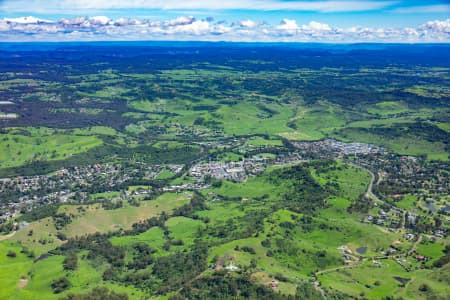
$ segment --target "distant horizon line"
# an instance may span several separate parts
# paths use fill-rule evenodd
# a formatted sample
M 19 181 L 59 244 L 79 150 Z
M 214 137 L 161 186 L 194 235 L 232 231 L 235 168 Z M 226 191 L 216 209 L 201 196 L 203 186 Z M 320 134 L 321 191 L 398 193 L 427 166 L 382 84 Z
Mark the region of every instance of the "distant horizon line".
M 87 41 L 83 40 L 63 41 L 57 41 L 49 40 L 47 41 L 5 41 L 0 42 L 0 48 L 6 44 L 75 44 L 79 43 L 83 44 L 102 43 L 198 43 L 221 44 L 293 44 L 304 44 L 327 45 L 450 45 L 450 41 L 446 41 L 432 42 L 428 41 L 420 42 L 394 42 L 360 41 L 348 42 L 344 41 L 340 42 L 333 41 L 328 42 L 314 41 L 229 41 L 225 40 L 221 41 L 207 40 L 91 40 Z

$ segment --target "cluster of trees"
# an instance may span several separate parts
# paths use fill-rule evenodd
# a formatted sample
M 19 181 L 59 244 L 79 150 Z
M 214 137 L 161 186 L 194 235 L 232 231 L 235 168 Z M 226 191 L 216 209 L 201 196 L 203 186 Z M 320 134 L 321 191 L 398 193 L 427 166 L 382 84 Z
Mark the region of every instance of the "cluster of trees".
M 112 266 L 104 272 L 103 279 L 108 280 L 115 281 L 126 284 L 130 284 L 144 290 L 159 294 L 164 294 L 181 289 L 184 285 L 204 271 L 207 267 L 207 245 L 202 243 L 196 243 L 191 250 L 187 250 L 182 252 L 176 252 L 165 256 L 157 257 L 153 256 L 154 250 L 146 245 L 140 244 L 133 245 L 134 251 L 134 256 L 132 261 L 124 268 L 120 266 Z
M 240 272 L 236 273 L 232 273 L 225 271 L 216 272 L 209 276 L 204 276 L 190 282 L 176 294 L 168 299 L 173 300 L 196 299 L 250 299 L 273 300 L 322 300 L 323 296 L 319 291 L 315 289 L 313 285 L 305 282 L 300 282 L 297 286 L 295 295 L 284 295 L 267 286 L 261 285 L 254 282 L 247 273 Z M 326 298 L 334 300 L 349 299 L 343 295 L 333 293 L 329 293 Z M 284 280 L 283 276 L 279 275 L 280 279 Z
M 102 257 L 109 263 L 114 266 L 124 266 L 125 251 L 122 247 L 113 246 L 109 240 L 109 236 L 98 233 L 94 234 L 80 237 L 71 238 L 67 240 L 67 242 L 51 252 L 58 254 L 77 252 L 81 250 L 89 250 L 87 257 L 89 259 L 93 259 L 96 257 Z
M 102 207 L 106 210 L 111 210 L 118 209 L 123 207 L 123 201 L 120 200 L 116 201 L 106 200 L 102 202 Z
M 162 294 L 179 289 L 185 284 L 207 269 L 207 252 L 208 248 L 206 244 L 200 242 L 195 244 L 192 250 L 188 252 L 180 252 L 167 256 L 159 257 L 152 266 L 152 274 L 162 282 L 158 286 L 158 292 Z
M 152 217 L 148 219 L 132 224 L 132 229 L 128 230 L 124 232 L 126 235 L 136 235 L 140 233 L 142 233 L 154 227 L 160 227 L 164 229 L 165 229 L 165 223 L 169 217 L 169 215 L 164 212 L 158 217 Z
M 440 267 L 439 268 L 449 263 L 450 261 L 450 245 L 446 245 L 445 249 L 444 250 L 444 255 L 439 258 L 439 259 L 435 261 L 433 265 L 436 267 Z
M 64 227 L 72 222 L 72 220 L 71 216 L 66 214 L 67 213 L 58 213 L 60 214 L 55 214 L 52 216 L 54 221 L 55 227 L 58 230 L 60 230 L 64 228 Z
M 242 216 L 229 219 L 224 223 L 213 226 L 206 226 L 198 229 L 197 233 L 197 237 L 201 239 L 220 239 L 220 241 L 224 243 L 228 241 L 256 236 L 264 230 L 264 220 L 269 214 L 271 210 L 269 209 L 261 209 L 259 210 L 252 210 L 246 211 L 244 215 Z
M 290 298 L 274 292 L 271 288 L 254 283 L 247 275 L 235 276 L 226 272 L 216 272 L 210 276 L 200 278 L 191 282 L 175 295 L 170 298 L 170 300 L 199 299 L 258 299 L 285 300 Z M 306 298 L 298 298 L 302 300 Z
M 10 258 L 14 258 L 17 257 L 17 253 L 11 250 L 9 250 L 6 255 L 6 256 Z
M 367 197 L 366 196 L 364 192 L 363 194 L 359 195 L 358 199 L 351 204 L 351 205 L 347 207 L 347 212 L 352 213 L 368 213 L 370 208 L 373 206 L 372 201 Z
M 202 194 L 197 191 L 194 191 L 191 199 L 189 203 L 175 209 L 173 213 L 173 216 L 179 216 L 192 217 L 194 212 L 207 209 L 205 198 Z
M 15 227 L 13 223 L 14 222 L 2 222 L 4 223 L 0 223 L 0 233 L 4 233 L 7 234 L 11 232 Z
M 62 297 L 58 299 L 60 300 L 128 300 L 129 298 L 127 294 L 123 293 L 117 293 L 113 291 L 108 290 L 106 287 L 97 287 L 88 293 L 84 294 L 70 294 L 65 297 Z
M 58 279 L 53 281 L 51 285 L 52 290 L 53 288 L 53 293 L 57 294 L 60 293 L 61 293 L 70 288 L 71 284 L 69 280 L 65 277 L 62 277 Z
M 313 212 L 327 206 L 326 199 L 328 195 L 326 190 L 314 180 L 307 166 L 297 165 L 290 168 L 276 170 L 271 173 L 269 179 L 274 184 L 283 186 L 286 191 L 282 196 L 282 205 L 293 211 L 302 213 L 309 212 Z
M 56 216 L 59 205 L 57 204 L 50 204 L 48 205 L 42 205 L 35 208 L 21 215 L 20 219 L 24 221 L 31 222 L 42 219 L 47 217 Z
M 131 269 L 136 270 L 141 270 L 146 268 L 154 262 L 153 256 L 152 256 L 156 251 L 144 243 L 137 243 L 132 246 L 134 251 L 133 260 L 131 261 L 127 264 L 127 268 L 131 270 Z
M 63 266 L 64 270 L 73 270 L 77 269 L 78 265 L 78 259 L 77 254 L 73 252 L 69 252 L 63 262 Z

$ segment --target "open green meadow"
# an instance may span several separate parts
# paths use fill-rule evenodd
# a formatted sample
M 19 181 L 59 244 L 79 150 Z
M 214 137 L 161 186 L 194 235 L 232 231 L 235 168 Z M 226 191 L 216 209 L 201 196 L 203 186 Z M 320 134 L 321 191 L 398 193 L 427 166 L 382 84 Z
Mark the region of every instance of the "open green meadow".
M 133 206 L 125 203 L 124 207 L 112 210 L 106 210 L 99 205 L 81 206 L 85 209 L 78 213 L 78 206 L 62 206 L 59 211 L 68 214 L 72 214 L 75 216 L 70 224 L 62 231 L 69 237 L 79 236 L 85 234 L 98 232 L 105 233 L 109 231 L 116 231 L 120 229 L 129 229 L 132 224 L 151 217 L 156 216 L 163 212 L 169 212 L 175 208 L 181 206 L 189 201 L 189 194 L 176 194 L 166 193 L 154 200 L 148 201 L 142 201 L 139 207 Z
M 6 168 L 20 166 L 38 160 L 48 161 L 55 160 L 64 160 L 76 154 L 82 153 L 99 146 L 103 144 L 102 140 L 95 136 L 80 136 L 76 135 L 59 133 L 49 129 L 11 129 L 5 134 L 0 134 L 1 143 L 0 144 L 0 168 Z

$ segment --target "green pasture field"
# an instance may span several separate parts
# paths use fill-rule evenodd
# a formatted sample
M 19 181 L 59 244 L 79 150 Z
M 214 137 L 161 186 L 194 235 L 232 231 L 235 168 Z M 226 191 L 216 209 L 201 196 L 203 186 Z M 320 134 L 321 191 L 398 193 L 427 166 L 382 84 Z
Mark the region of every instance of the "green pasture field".
M 286 124 L 292 113 L 290 109 L 287 107 L 276 104 L 266 105 L 271 109 L 279 113 L 271 116 L 264 116 L 264 112 L 259 109 L 254 105 L 250 103 L 239 103 L 233 106 L 223 106 L 216 111 L 223 123 L 224 131 L 227 134 L 243 135 L 246 134 L 278 134 L 293 131 Z
M 140 234 L 131 236 L 115 236 L 110 239 L 113 245 L 127 247 L 129 247 L 137 243 L 144 243 L 148 245 L 153 249 L 157 251 L 155 255 L 160 256 L 166 255 L 170 252 L 182 251 L 182 250 L 192 246 L 196 238 L 195 235 L 198 229 L 204 225 L 202 221 L 184 217 L 172 217 L 167 220 L 165 224 L 169 232 L 169 238 L 176 241 L 182 241 L 182 244 L 178 246 L 172 245 L 168 251 L 163 249 L 164 244 L 166 243 L 167 239 L 164 235 L 164 231 L 159 227 L 154 227 Z
M 165 179 L 169 179 L 176 175 L 177 174 L 173 172 L 168 170 L 165 170 L 161 172 L 156 176 L 156 179 L 164 180 Z
M 427 86 L 421 85 L 414 85 L 416 86 L 409 87 L 405 89 L 405 92 L 415 94 L 419 96 L 435 98 L 439 99 L 443 97 L 449 97 L 450 95 L 450 89 L 447 87 L 440 86 L 426 85 Z
M 256 197 L 260 197 L 267 194 L 273 197 L 276 197 L 277 188 L 269 183 L 262 177 L 250 177 L 246 182 L 242 183 L 235 183 L 227 181 L 224 181 L 220 188 L 214 188 L 210 190 L 217 194 L 228 197 L 241 197 L 246 199 L 250 199 Z
M 160 149 L 169 149 L 182 148 L 186 146 L 186 145 L 187 144 L 176 141 L 160 141 L 154 144 L 153 143 L 153 147 Z
M 80 96 L 90 97 L 97 98 L 102 98 L 106 99 L 112 97 L 119 96 L 122 94 L 127 92 L 127 90 L 125 89 L 119 88 L 107 87 L 107 88 L 100 90 L 98 90 L 92 93 L 88 93 L 79 91 L 76 93 Z
M 0 244 L 0 266 L 1 264 L 0 273 L 0 299 L 14 299 L 10 296 L 17 291 L 19 287 L 19 283 L 21 278 L 26 278 L 29 270 L 30 269 L 31 259 L 24 254 L 20 253 L 21 247 L 15 243 L 8 241 L 2 241 Z M 11 250 L 18 255 L 14 258 L 8 257 L 7 255 Z
M 338 106 L 332 104 L 326 101 L 319 101 L 317 104 L 305 106 L 303 105 L 296 107 L 295 115 L 288 120 L 296 126 L 295 131 L 282 133 L 282 136 L 289 139 L 302 140 L 319 140 L 324 138 L 334 131 L 344 127 L 351 122 L 362 119 L 361 114 L 352 111 L 348 111 Z
M 423 241 L 418 245 L 417 249 L 417 253 L 426 257 L 430 258 L 434 258 L 436 259 L 431 259 L 428 264 L 430 265 L 438 258 L 444 255 L 445 244 L 438 242 Z M 448 240 L 447 243 L 448 245 Z
M 450 291 L 448 284 L 448 275 L 443 274 L 444 271 L 419 270 L 413 273 L 407 272 L 397 263 L 391 259 L 386 260 L 380 260 L 381 267 L 376 266 L 372 261 L 368 261 L 353 267 L 323 273 L 318 276 L 323 287 L 338 290 L 354 297 L 359 297 L 363 296 L 372 299 L 380 299 L 387 296 L 403 297 L 406 299 L 429 299 L 431 295 L 446 297 Z M 430 288 L 430 292 L 420 292 L 419 287 L 426 283 Z M 406 282 L 405 286 L 393 277 L 401 278 Z
M 17 231 L 9 240 L 19 242 L 23 246 L 29 249 L 34 251 L 37 256 L 47 252 L 57 247 L 62 244 L 62 241 L 56 237 L 57 231 L 53 220 L 50 216 L 30 223 L 27 227 Z M 30 236 L 30 230 L 32 233 Z
M 436 123 L 437 126 L 443 130 L 448 131 L 446 132 L 450 132 L 450 123 Z
M 222 162 L 230 162 L 234 161 L 234 162 L 242 160 L 243 156 L 244 155 L 233 153 L 235 152 L 224 152 L 226 153 L 221 153 L 218 157 L 218 159 Z
M 99 135 L 114 136 L 118 135 L 118 132 L 114 129 L 110 127 L 104 126 L 91 126 L 93 127 L 83 128 L 79 128 L 75 129 L 72 131 L 74 135 L 89 135 L 87 136 L 94 135 Z
M 183 246 L 192 246 L 196 238 L 195 234 L 199 228 L 204 226 L 203 222 L 199 220 L 195 220 L 190 218 L 184 217 L 172 217 L 166 221 L 165 226 L 167 226 L 170 233 L 170 237 L 176 240 L 183 240 Z
M 35 160 L 61 160 L 66 159 L 73 155 L 85 152 L 91 149 L 99 146 L 103 144 L 102 140 L 95 136 L 82 136 L 63 134 L 59 133 L 45 135 L 41 131 L 37 133 L 27 130 L 25 136 L 23 133 L 11 131 L 5 134 L 0 134 L 0 168 L 4 168 L 20 166 Z
M 365 296 L 371 299 L 380 299 L 386 296 L 391 296 L 400 294 L 402 289 L 399 286 L 399 282 L 393 278 L 395 276 L 403 278 L 410 278 L 410 275 L 400 266 L 395 261 L 388 259 L 390 260 L 381 260 L 381 267 L 376 266 L 372 261 L 368 261 L 353 267 L 345 268 L 320 274 L 318 279 L 325 288 L 332 288 L 355 297 Z
M 281 140 L 277 139 L 267 139 L 257 136 L 249 139 L 248 138 L 247 144 L 255 147 L 262 146 L 283 146 L 283 144 Z
M 418 200 L 418 197 L 415 195 L 404 195 L 400 201 L 395 202 L 395 205 L 402 209 L 413 210 L 416 208 L 415 202 L 419 201 Z
M 89 198 L 94 200 L 101 199 L 107 199 L 118 198 L 120 196 L 120 192 L 105 192 L 101 193 L 91 194 L 90 193 Z
M 113 245 L 120 246 L 129 246 L 133 244 L 140 243 L 146 243 L 152 248 L 161 251 L 165 241 L 164 234 L 163 230 L 159 227 L 153 227 L 145 232 L 137 235 L 127 236 L 116 237 L 112 237 L 110 240 Z
M 406 104 L 401 102 L 386 101 L 384 102 L 379 102 L 373 105 L 367 107 L 367 112 L 371 114 L 376 114 L 381 116 L 386 117 L 397 114 L 411 111 Z
M 134 101 L 129 104 L 129 107 L 139 111 L 146 112 L 152 112 L 155 110 L 155 106 L 153 102 L 142 100 L 138 101 Z
M 68 237 L 72 237 L 85 234 L 98 232 L 105 233 L 109 231 L 116 231 L 121 228 L 129 230 L 132 224 L 154 216 L 157 216 L 163 212 L 169 213 L 175 208 L 187 203 L 189 199 L 190 194 L 185 194 L 165 193 L 154 200 L 148 201 L 143 201 L 139 207 L 132 206 L 125 203 L 123 208 L 111 210 L 105 210 L 98 204 L 86 206 L 86 211 L 77 215 L 76 206 L 64 206 L 60 208 L 60 212 L 72 213 L 76 216 L 73 221 L 62 230 Z
M 122 228 L 125 229 L 130 229 L 132 224 L 154 216 L 157 216 L 163 212 L 169 213 L 175 208 L 187 203 L 190 197 L 189 193 L 185 194 L 165 193 L 154 200 L 148 201 L 142 201 L 139 207 L 128 205 L 126 200 L 123 208 L 112 210 L 105 210 L 100 204 L 86 205 L 69 205 L 61 206 L 58 212 L 67 214 L 72 216 L 72 221 L 59 231 L 69 237 L 81 236 L 86 234 L 98 232 L 103 233 L 117 231 Z M 42 254 L 59 246 L 63 243 L 56 235 L 58 231 L 55 227 L 53 218 L 49 217 L 36 221 L 32 222 L 26 227 L 16 232 L 9 240 L 20 242 L 25 247 L 31 249 L 38 255 Z
M 370 180 L 370 174 L 366 171 L 360 168 L 355 166 L 342 163 L 338 161 L 335 168 L 326 172 L 322 172 L 318 173 L 311 167 L 312 176 L 322 185 L 329 183 L 337 183 L 339 186 L 339 192 L 338 196 L 343 197 L 351 201 L 355 200 L 362 194 L 366 192 L 368 184 Z
M 16 267 L 8 274 L 22 274 L 19 278 L 12 276 L 7 276 L 10 283 L 10 288 L 1 290 L 2 299 L 17 299 L 22 300 L 35 299 L 38 294 L 40 298 L 51 299 L 57 299 L 70 293 L 84 293 L 96 287 L 104 286 L 117 292 L 126 293 L 135 297 L 139 298 L 143 296 L 143 292 L 137 289 L 116 284 L 103 282 L 102 277 L 102 273 L 107 267 L 106 263 L 100 262 L 94 263 L 82 258 L 87 253 L 80 253 L 78 256 L 78 266 L 76 270 L 72 271 L 64 271 L 63 266 L 64 256 L 52 255 L 35 263 L 30 258 L 22 258 L 23 254 L 18 255 L 18 257 L 10 260 L 15 260 L 15 263 L 9 263 Z M 53 293 L 51 286 L 52 281 L 65 276 L 69 281 L 71 285 L 69 289 L 59 294 Z M 2 269 L 2 271 L 7 271 L 7 269 Z M 2 280 L 3 283 L 7 282 Z

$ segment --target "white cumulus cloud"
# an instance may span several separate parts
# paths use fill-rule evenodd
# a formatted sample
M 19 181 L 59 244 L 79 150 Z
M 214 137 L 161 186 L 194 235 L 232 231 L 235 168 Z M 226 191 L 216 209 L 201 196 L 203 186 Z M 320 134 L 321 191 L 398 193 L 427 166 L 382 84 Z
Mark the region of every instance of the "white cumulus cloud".
M 283 31 L 289 34 L 294 34 L 298 31 L 299 27 L 297 24 L 296 20 L 287 19 L 283 19 L 280 24 L 281 25 L 276 26 L 276 29 Z
M 257 27 L 260 23 L 255 21 L 249 20 L 242 20 L 238 22 L 239 26 L 247 28 L 253 28 Z
M 446 19 L 448 20 L 438 21 L 440 20 L 430 21 L 420 26 L 419 29 L 424 30 L 430 30 L 434 32 L 450 33 L 450 19 Z
M 193 23 L 197 20 L 194 17 L 190 16 L 182 16 L 175 19 L 164 22 L 164 26 L 173 26 L 184 25 L 188 25 Z
M 245 19 L 231 24 L 226 21 L 219 21 L 215 22 L 213 18 L 197 19 L 192 16 L 181 16 L 170 20 L 152 21 L 127 18 L 112 19 L 105 16 L 97 16 L 93 17 L 77 17 L 52 21 L 29 17 L 10 19 L 0 19 L 0 41 L 31 41 L 98 40 L 199 40 L 248 41 L 271 41 L 302 42 L 306 41 L 323 42 L 450 42 L 450 19 L 430 21 L 417 27 L 397 28 L 387 28 L 357 27 L 342 28 L 315 21 L 311 21 L 305 24 L 299 24 L 297 20 L 285 18 L 277 25 L 269 24 L 263 21 Z
M 12 23 L 25 24 L 31 24 L 48 23 L 52 23 L 52 21 L 42 19 L 31 16 L 27 16 L 29 17 L 10 18 L 5 18 L 4 21 Z
M 331 30 L 331 27 L 327 24 L 320 23 L 315 21 L 311 21 L 308 25 L 303 25 L 301 28 L 304 30 L 321 31 L 327 31 Z

